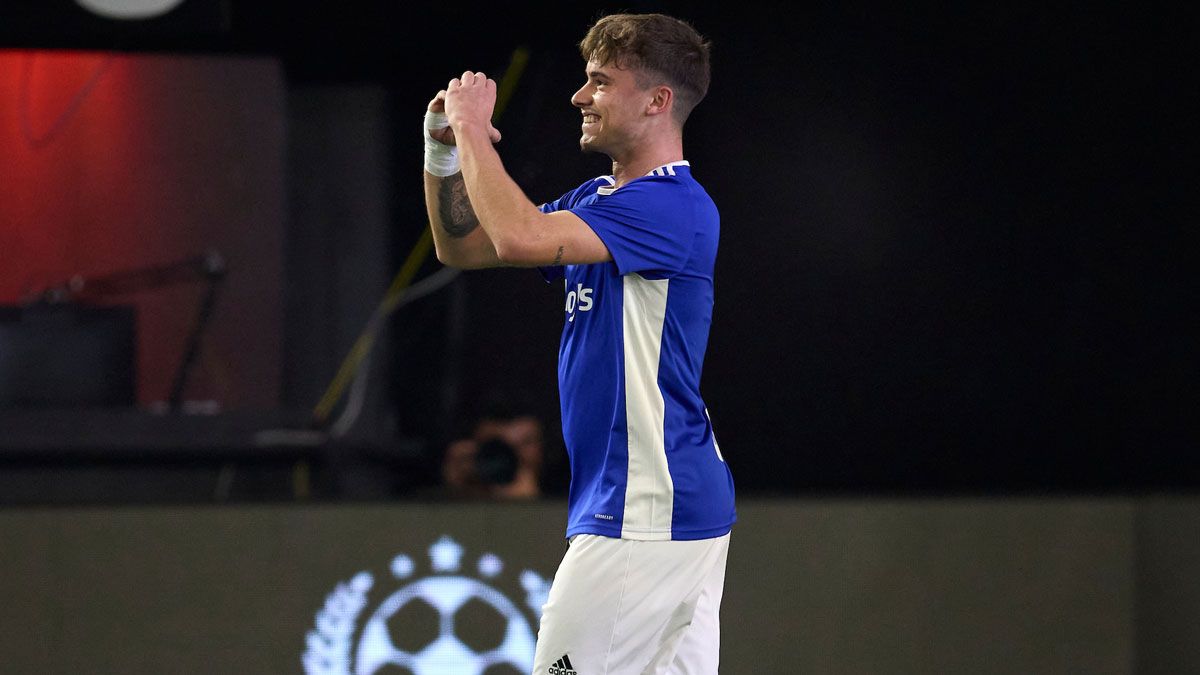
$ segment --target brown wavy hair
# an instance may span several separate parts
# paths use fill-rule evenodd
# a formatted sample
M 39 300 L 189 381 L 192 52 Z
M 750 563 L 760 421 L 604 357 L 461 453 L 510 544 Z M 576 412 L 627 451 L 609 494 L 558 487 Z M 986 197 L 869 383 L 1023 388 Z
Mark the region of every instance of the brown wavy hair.
M 663 81 L 674 90 L 676 101 L 673 113 L 681 128 L 695 106 L 706 96 L 710 82 L 710 43 L 687 22 L 662 14 L 611 14 L 596 21 L 579 44 L 580 52 L 585 60 L 636 71 L 638 86 L 644 88 Z

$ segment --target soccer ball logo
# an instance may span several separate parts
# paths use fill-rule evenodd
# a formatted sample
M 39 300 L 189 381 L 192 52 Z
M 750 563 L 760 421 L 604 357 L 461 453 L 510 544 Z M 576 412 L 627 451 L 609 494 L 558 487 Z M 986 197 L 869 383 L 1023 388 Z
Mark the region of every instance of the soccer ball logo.
M 307 675 L 383 675 L 387 673 L 410 673 L 414 675 L 498 675 L 531 671 L 535 642 L 534 631 L 525 613 L 504 594 L 483 580 L 461 575 L 462 547 L 445 535 L 428 550 L 434 575 L 414 580 L 384 599 L 366 620 L 355 644 L 354 631 L 375 579 L 365 571 L 337 587 L 317 614 L 315 630 L 309 632 L 303 662 Z M 535 572 L 527 570 L 520 575 L 520 583 L 526 594 L 525 604 L 536 622 L 551 584 Z M 503 562 L 495 555 L 486 553 L 478 559 L 477 568 L 480 578 L 493 579 L 503 571 Z M 410 557 L 401 554 L 392 561 L 391 572 L 398 579 L 407 580 L 414 576 L 415 564 Z

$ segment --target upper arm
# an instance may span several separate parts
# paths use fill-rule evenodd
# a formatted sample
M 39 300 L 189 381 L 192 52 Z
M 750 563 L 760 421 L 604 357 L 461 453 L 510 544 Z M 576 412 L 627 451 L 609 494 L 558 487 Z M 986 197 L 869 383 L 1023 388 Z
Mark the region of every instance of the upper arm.
M 550 213 L 538 213 L 532 217 L 528 235 L 497 250 L 499 261 L 515 266 L 527 267 L 598 263 L 611 261 L 612 257 L 606 245 L 588 224 L 572 212 L 564 210 Z

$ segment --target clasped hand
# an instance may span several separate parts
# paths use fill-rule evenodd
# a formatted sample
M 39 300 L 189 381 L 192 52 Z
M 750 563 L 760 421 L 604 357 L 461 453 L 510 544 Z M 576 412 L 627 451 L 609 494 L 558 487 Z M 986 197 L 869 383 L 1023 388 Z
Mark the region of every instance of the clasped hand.
M 487 129 L 489 137 L 493 143 L 499 142 L 502 134 L 490 123 L 496 101 L 497 86 L 495 81 L 487 78 L 485 74 L 467 71 L 459 78 L 451 79 L 446 90 L 440 90 L 428 106 L 428 111 L 436 113 L 446 113 L 449 123 L 448 127 L 430 131 L 431 138 L 446 145 L 455 145 L 455 129 L 467 124 Z

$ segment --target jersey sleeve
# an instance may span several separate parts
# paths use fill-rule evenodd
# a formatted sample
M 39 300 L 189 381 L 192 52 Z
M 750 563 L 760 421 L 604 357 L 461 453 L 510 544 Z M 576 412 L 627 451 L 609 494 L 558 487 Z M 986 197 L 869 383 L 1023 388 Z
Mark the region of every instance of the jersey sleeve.
M 645 273 L 663 277 L 670 276 L 682 270 L 690 256 L 696 234 L 694 226 L 694 206 L 686 188 L 671 180 L 644 179 L 632 182 L 594 202 L 577 206 L 569 209 L 593 229 L 609 250 L 620 274 Z

